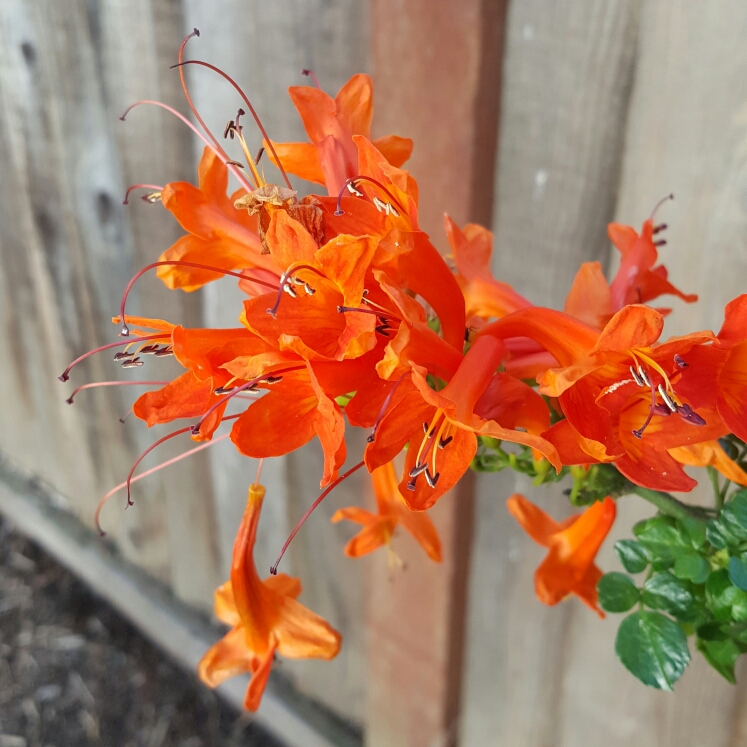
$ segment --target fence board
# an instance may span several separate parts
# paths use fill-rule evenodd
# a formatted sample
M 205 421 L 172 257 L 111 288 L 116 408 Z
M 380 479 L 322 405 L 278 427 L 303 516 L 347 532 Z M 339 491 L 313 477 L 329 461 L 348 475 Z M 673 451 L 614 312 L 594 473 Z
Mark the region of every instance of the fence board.
M 509 7 L 494 218 L 496 275 L 542 305 L 560 307 L 581 260 L 607 260 L 606 224 L 613 216 L 637 29 L 638 2 L 565 1 L 549 5 L 538 0 L 515 0 Z M 544 609 L 534 598 L 532 575 L 543 554 L 523 533 L 505 511 L 505 499 L 515 490 L 526 493 L 557 518 L 569 509 L 558 488 L 533 491 L 525 478 L 508 475 L 479 476 L 477 485 L 476 531 L 470 582 L 467 668 L 464 682 L 462 744 L 469 747 L 485 745 L 558 745 L 565 715 L 565 682 L 572 655 L 568 647 L 579 616 L 587 613 L 572 602 L 555 609 Z M 592 647 L 573 653 L 587 663 Z

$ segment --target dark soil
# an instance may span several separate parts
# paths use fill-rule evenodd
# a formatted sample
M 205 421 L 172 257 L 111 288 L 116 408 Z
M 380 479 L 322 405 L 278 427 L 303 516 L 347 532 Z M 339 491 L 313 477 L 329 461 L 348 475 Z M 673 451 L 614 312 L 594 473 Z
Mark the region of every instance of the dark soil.
M 193 677 L 179 669 L 106 603 L 99 599 L 65 569 L 0 519 L 0 747 L 84 747 L 89 744 L 110 747 L 283 747 L 242 715 L 238 715 Z

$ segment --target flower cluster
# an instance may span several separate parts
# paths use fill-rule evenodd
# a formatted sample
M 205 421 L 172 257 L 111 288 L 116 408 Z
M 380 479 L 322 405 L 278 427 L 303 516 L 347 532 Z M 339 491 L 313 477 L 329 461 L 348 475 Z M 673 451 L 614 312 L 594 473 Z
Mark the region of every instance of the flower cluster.
M 454 264 L 447 263 L 418 225 L 418 183 L 401 167 L 411 153 L 412 141 L 396 136 L 370 139 L 373 95 L 369 76 L 355 75 L 333 99 L 317 87 L 290 88 L 310 142 L 272 143 L 245 95 L 226 74 L 204 61 L 182 61 L 179 67 L 189 105 L 201 125 L 184 82 L 183 65 L 194 64 L 213 69 L 236 87 L 263 134 L 263 148 L 253 157 L 244 135 L 243 108 L 227 125 L 222 142 L 205 128 L 197 186 L 180 182 L 150 188 L 145 199 L 169 210 L 187 233 L 130 281 L 115 320 L 124 339 L 98 349 L 114 348 L 123 368 L 142 367 L 146 357 L 174 356 L 184 371 L 172 381 L 139 382 L 156 386 L 135 401 L 132 412 L 149 426 L 180 420 L 190 422 L 152 445 L 181 434 L 207 445 L 230 420 L 230 439 L 241 454 L 258 459 L 282 456 L 317 438 L 325 455 L 320 496 L 308 513 L 342 480 L 363 466 L 371 473 L 378 511 L 348 506 L 333 516 L 363 525 L 344 551 L 355 558 L 389 544 L 398 524 L 411 534 L 435 562 L 442 558 L 438 534 L 425 512 L 452 488 L 471 465 L 486 472 L 510 466 L 545 484 L 573 475 L 572 501 L 589 508 L 559 524 L 521 495 L 509 498 L 508 511 L 549 554 L 536 573 L 537 596 L 550 605 L 573 593 L 602 616 L 597 588 L 609 584 L 593 561 L 615 518 L 615 498 L 633 491 L 654 502 L 663 514 L 703 522 L 713 519 L 729 497 L 725 486 L 713 514 L 686 506 L 664 491 L 690 491 L 696 483 L 682 465 L 705 466 L 740 484 L 747 484 L 741 465 L 747 431 L 747 295 L 730 302 L 720 333 L 702 331 L 661 342 L 665 310 L 648 305 L 663 294 L 696 301 L 673 286 L 656 257 L 666 226 L 647 219 L 640 230 L 611 223 L 608 236 L 620 253 L 620 269 L 609 284 L 597 262 L 581 266 L 562 312 L 536 305 L 490 273 L 492 236 L 484 227 L 444 222 Z M 260 581 L 251 556 L 265 488 L 254 483 L 235 545 L 230 580 L 216 592 L 216 615 L 233 628 L 201 661 L 200 676 L 211 686 L 241 671 L 253 674 L 245 706 L 257 708 L 275 655 L 333 658 L 341 637 L 324 621 L 298 603 L 299 580 L 280 574 Z M 136 279 L 153 268 L 168 288 L 192 291 L 225 276 L 235 277 L 246 296 L 233 329 L 199 329 L 127 313 L 126 298 Z M 340 475 L 347 457 L 346 425 L 368 429 L 367 445 L 354 466 Z M 685 582 L 696 585 L 731 562 L 701 545 L 688 550 L 703 561 L 700 575 Z M 299 197 L 287 174 L 323 185 L 327 193 Z M 268 182 L 260 158 L 266 148 L 284 183 Z M 657 570 L 677 578 L 677 566 L 658 563 Z M 651 627 L 654 614 L 677 626 L 658 612 L 634 622 Z M 240 161 L 226 151 L 231 140 L 242 151 Z M 228 195 L 230 173 L 238 180 L 239 189 Z M 647 566 L 655 555 L 639 546 Z M 140 457 L 124 484 L 128 490 Z

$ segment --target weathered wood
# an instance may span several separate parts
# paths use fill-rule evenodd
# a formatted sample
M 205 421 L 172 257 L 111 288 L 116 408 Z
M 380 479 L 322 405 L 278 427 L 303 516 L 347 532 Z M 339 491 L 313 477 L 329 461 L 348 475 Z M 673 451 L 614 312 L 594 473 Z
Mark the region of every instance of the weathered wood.
M 101 542 L 95 533 L 87 530 L 69 514 L 56 506 L 65 499 L 0 458 L 0 512 L 21 531 L 27 534 L 133 623 L 192 677 L 202 655 L 220 636 L 203 617 L 175 599 L 164 585 L 151 579 Z M 276 694 L 272 679 L 256 717 L 261 724 L 291 747 L 359 747 L 360 741 L 353 731 L 321 709 L 304 703 L 305 712 L 300 713 L 288 706 L 288 693 Z M 248 678 L 244 676 L 229 680 L 218 688 L 218 692 L 237 709 L 242 709 Z
M 391 0 L 374 0 L 373 6 L 372 47 L 374 58 L 374 79 L 378 104 L 377 134 L 392 132 L 415 139 L 415 151 L 407 166 L 419 183 L 419 222 L 438 246 L 444 246 L 443 213 L 448 212 L 460 224 L 470 220 L 490 221 L 493 164 L 494 160 L 505 3 L 475 0 L 459 3 L 418 1 L 405 4 Z M 390 578 L 382 558 L 370 558 L 367 622 L 369 630 L 369 683 L 366 742 L 373 747 L 412 747 L 455 744 L 457 738 L 464 639 L 465 596 L 472 527 L 472 480 L 468 477 L 431 512 L 442 537 L 444 562 L 435 566 L 413 542 L 405 543 L 402 551 L 407 570 Z
M 301 75 L 302 68 L 313 68 L 324 89 L 333 95 L 352 74 L 368 70 L 367 3 L 325 2 L 321 0 L 282 0 L 269 4 L 225 0 L 207 5 L 199 0 L 185 0 L 185 29 L 199 28 L 202 36 L 189 42 L 187 58 L 208 60 L 230 73 L 248 94 L 272 138 L 281 141 L 307 140 L 301 121 L 287 94 L 288 85 L 309 85 L 309 79 Z M 304 587 L 302 602 L 329 619 L 343 634 L 343 650 L 333 662 L 283 661 L 282 671 L 290 675 L 299 689 L 353 720 L 363 721 L 364 681 L 361 598 L 362 569 L 343 557 L 343 529 L 328 524 L 333 506 L 355 503 L 359 477 L 330 496 L 328 506 L 322 506 L 296 540 L 284 564 L 285 571 L 301 577 Z M 269 496 L 261 524 L 256 554 L 258 567 L 268 569 L 293 525 L 318 495 L 318 483 L 322 473 L 316 444 L 284 460 L 273 460 L 264 467 Z M 224 553 L 223 564 L 227 575 L 230 550 L 256 464 L 228 450 L 212 456 L 220 545 Z M 220 136 L 242 102 L 230 85 L 205 69 L 191 69 L 188 76 L 195 103 L 210 128 Z M 204 290 L 205 325 L 235 327 L 243 298 L 232 281 L 221 281 Z M 245 133 L 254 152 L 262 144 L 259 132 L 247 121 Z M 351 460 L 362 448 L 354 440 L 350 447 Z M 268 176 L 276 171 L 264 161 Z
M 590 0 L 549 4 L 531 0 L 517 0 L 509 6 L 494 217 L 495 245 L 494 272 L 538 304 L 560 307 L 581 261 L 607 258 L 606 224 L 613 217 L 630 85 L 632 81 L 639 3 Z M 589 612 L 573 601 L 554 609 L 546 609 L 534 598 L 533 573 L 543 554 L 506 513 L 505 500 L 514 491 L 524 492 L 558 519 L 570 510 L 560 488 L 533 490 L 526 479 L 509 474 L 478 476 L 476 526 L 470 592 L 467 665 L 464 686 L 461 744 L 467 747 L 486 745 L 560 745 L 569 704 L 565 698 L 567 673 L 572 664 L 570 648 L 579 619 Z M 599 653 L 596 638 L 582 651 L 583 640 L 572 654 L 585 664 Z M 607 744 L 601 738 L 575 744 Z M 587 638 L 596 619 L 583 629 Z M 578 709 L 594 706 L 586 701 Z

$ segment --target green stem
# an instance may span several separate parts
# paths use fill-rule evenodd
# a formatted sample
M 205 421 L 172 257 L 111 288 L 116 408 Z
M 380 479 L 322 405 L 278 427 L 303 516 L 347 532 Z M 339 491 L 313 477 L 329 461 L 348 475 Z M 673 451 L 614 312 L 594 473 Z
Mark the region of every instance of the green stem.
M 656 506 L 661 513 L 675 518 L 684 519 L 694 519 L 704 521 L 710 519 L 710 514 L 707 510 L 700 507 L 688 505 L 680 501 L 667 493 L 657 491 L 631 484 L 628 492 L 633 493 Z
M 723 507 L 725 494 L 722 491 L 719 482 L 719 475 L 716 469 L 711 466 L 707 466 L 706 469 L 714 491 L 716 510 L 720 512 Z

